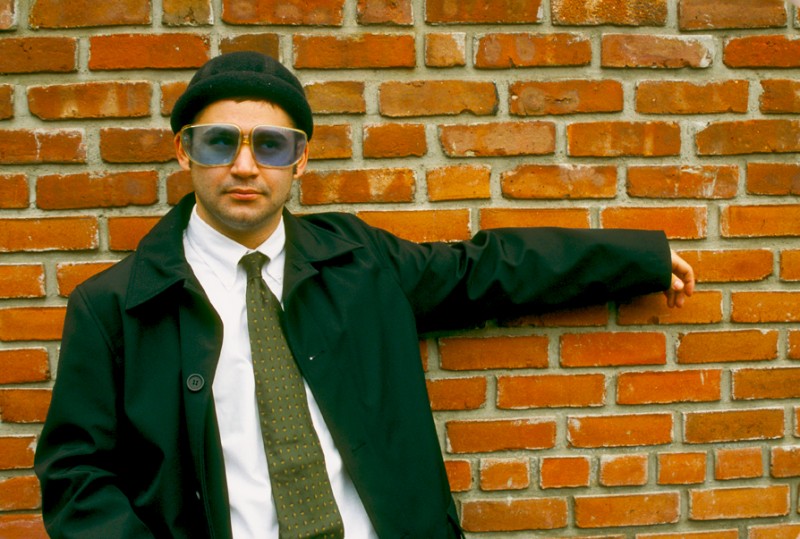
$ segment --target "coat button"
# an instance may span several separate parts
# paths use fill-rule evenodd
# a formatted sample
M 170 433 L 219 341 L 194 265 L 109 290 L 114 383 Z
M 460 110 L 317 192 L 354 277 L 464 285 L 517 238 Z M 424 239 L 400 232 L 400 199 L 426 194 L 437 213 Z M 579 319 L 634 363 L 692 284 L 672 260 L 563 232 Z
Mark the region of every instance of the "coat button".
M 201 375 L 197 374 L 191 374 L 187 379 L 187 386 L 190 391 L 194 392 L 198 392 L 203 388 L 205 383 L 204 379 Z

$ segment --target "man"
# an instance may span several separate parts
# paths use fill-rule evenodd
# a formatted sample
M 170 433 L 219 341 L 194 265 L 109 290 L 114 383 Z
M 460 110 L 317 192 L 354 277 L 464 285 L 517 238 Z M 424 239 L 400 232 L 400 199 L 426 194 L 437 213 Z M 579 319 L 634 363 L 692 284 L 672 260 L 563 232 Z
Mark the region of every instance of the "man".
M 307 139 L 314 133 L 311 112 L 299 81 L 280 63 L 256 53 L 234 53 L 214 58 L 197 72 L 172 112 L 178 162 L 191 173 L 194 191 L 166 215 L 141 242 L 135 254 L 78 287 L 70 299 L 52 405 L 38 445 L 35 468 L 42 484 L 44 522 L 53 538 L 257 538 L 321 537 L 433 539 L 461 535 L 429 406 L 418 346 L 418 332 L 475 326 L 487 318 L 597 302 L 665 289 L 669 306 L 681 306 L 694 287 L 692 268 L 670 250 L 662 232 L 519 229 L 483 232 L 469 242 L 417 244 L 404 241 L 344 214 L 291 215 L 285 208 L 293 180 L 303 174 L 308 161 Z M 295 389 L 275 387 L 271 370 L 278 364 Z M 272 402 L 296 398 L 290 414 Z M 291 352 L 286 363 L 279 344 L 285 339 Z M 303 432 L 287 440 L 282 431 Z

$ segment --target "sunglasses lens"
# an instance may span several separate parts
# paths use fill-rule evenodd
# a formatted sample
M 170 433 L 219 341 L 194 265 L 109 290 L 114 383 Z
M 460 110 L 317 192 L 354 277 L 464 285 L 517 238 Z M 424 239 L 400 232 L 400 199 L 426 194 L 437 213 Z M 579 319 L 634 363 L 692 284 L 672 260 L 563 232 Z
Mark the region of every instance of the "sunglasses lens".
M 239 145 L 241 135 L 239 130 L 236 126 L 219 124 L 192 126 L 184 129 L 181 138 L 183 146 L 192 161 L 205 166 L 213 166 L 228 165 L 234 161 Z
M 252 133 L 251 147 L 256 160 L 260 165 L 275 167 L 287 167 L 296 163 L 301 157 L 306 145 L 306 138 L 305 133 L 291 129 L 272 126 L 257 126 Z

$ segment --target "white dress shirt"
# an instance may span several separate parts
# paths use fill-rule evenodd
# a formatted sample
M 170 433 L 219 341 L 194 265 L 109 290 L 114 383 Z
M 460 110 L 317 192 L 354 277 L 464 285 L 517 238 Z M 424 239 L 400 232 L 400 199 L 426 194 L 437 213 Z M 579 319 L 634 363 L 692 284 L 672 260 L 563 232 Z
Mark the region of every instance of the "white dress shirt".
M 253 251 L 218 232 L 199 217 L 195 209 L 185 232 L 183 242 L 187 260 L 223 323 L 223 341 L 213 384 L 213 394 L 223 453 L 234 539 L 266 539 L 279 537 L 277 515 L 273 501 L 256 400 L 245 303 L 246 273 L 238 263 L 242 256 Z M 326 425 L 307 383 L 305 387 L 312 421 L 320 441 L 333 492 L 344 523 L 346 537 L 354 539 L 378 538 Z M 285 257 L 285 231 L 282 219 L 275 232 L 257 249 L 270 258 L 261 271 L 266 283 L 277 298 L 282 298 Z

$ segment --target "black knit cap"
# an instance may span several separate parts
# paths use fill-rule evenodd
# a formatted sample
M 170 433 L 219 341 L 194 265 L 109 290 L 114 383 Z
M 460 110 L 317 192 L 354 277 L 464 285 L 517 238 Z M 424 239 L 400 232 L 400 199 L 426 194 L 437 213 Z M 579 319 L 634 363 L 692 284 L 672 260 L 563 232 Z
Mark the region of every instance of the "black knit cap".
M 304 131 L 310 140 L 313 132 L 313 122 L 311 110 L 300 82 L 286 67 L 272 57 L 254 51 L 240 51 L 220 55 L 210 60 L 195 73 L 184 92 L 175 103 L 170 120 L 172 130 L 175 134 L 184 126 L 191 123 L 199 112 L 205 107 L 217 101 L 234 98 L 254 98 L 271 102 L 281 107 L 294 121 L 298 129 Z

